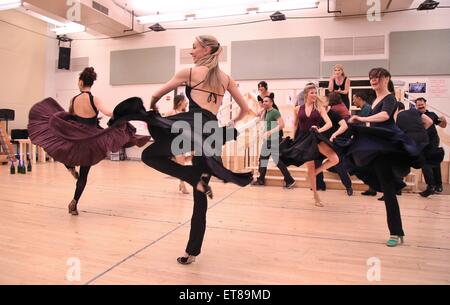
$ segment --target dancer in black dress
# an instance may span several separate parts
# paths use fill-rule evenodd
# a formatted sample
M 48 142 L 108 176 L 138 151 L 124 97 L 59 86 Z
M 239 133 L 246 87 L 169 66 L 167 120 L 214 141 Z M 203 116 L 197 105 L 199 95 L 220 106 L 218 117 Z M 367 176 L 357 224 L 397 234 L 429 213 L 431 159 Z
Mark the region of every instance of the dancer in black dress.
M 55 100 L 48 98 L 34 105 L 30 111 L 28 129 L 32 143 L 43 147 L 51 157 L 65 165 L 77 180 L 74 196 L 68 207 L 69 213 L 78 216 L 77 205 L 87 183 L 87 178 L 91 167 L 105 158 L 108 151 L 117 151 L 123 147 L 137 144 L 141 146 L 148 142 L 149 137 L 140 137 L 138 144 L 134 136 L 135 130 L 130 124 L 121 124 L 114 128 L 102 129 L 98 124 L 98 116 L 99 112 L 111 117 L 111 111 L 106 108 L 100 100 L 92 95 L 91 88 L 97 76 L 93 68 L 89 67 L 84 69 L 79 78 L 78 85 L 80 93 L 71 100 L 69 112 L 65 111 Z M 76 173 L 75 166 L 80 166 L 80 173 Z
M 191 264 L 200 253 L 206 226 L 207 197 L 213 197 L 211 188 L 208 184 L 212 175 L 226 182 L 232 182 L 242 186 L 248 185 L 253 179 L 251 172 L 245 173 L 234 173 L 224 167 L 221 158 L 221 149 L 224 141 L 237 138 L 237 131 L 230 126 L 242 119 L 249 113 L 249 109 L 234 80 L 219 69 L 218 60 L 222 48 L 215 37 L 206 35 L 196 37 L 191 53 L 196 67 L 180 70 L 175 76 L 152 95 L 151 106 L 152 111 L 138 113 L 127 118 L 114 116 L 113 125 L 123 119 L 137 119 L 146 121 L 151 135 L 156 141 L 142 152 L 142 159 L 145 164 L 159 171 L 185 181 L 193 187 L 194 205 L 190 234 L 184 256 L 178 257 L 177 261 L 181 264 Z M 186 96 L 189 101 L 189 111 L 163 118 L 159 114 L 157 110 L 157 103 L 162 96 L 182 85 L 186 85 Z M 222 103 L 223 97 L 227 90 L 241 108 L 239 115 L 226 127 L 219 127 L 216 115 Z M 182 154 L 194 150 L 192 165 L 180 165 L 172 160 L 173 156 Z
M 388 84 L 391 78 L 390 72 L 382 68 L 374 68 L 369 73 L 370 83 L 377 96 L 372 105 L 371 115 L 367 117 L 352 116 L 348 121 L 353 132 L 353 136 L 347 149 L 346 156 L 347 160 L 358 177 L 375 190 L 383 192 L 387 215 L 387 221 L 391 237 L 387 242 L 387 246 L 393 247 L 403 242 L 404 233 L 402 225 L 400 210 L 396 195 L 397 191 L 401 190 L 405 185 L 401 179 L 409 173 L 411 166 L 420 167 L 420 149 L 415 142 L 395 125 L 394 116 L 397 106 L 396 98 L 388 91 Z M 370 123 L 370 127 L 352 125 L 358 122 Z
M 348 128 L 346 122 L 337 112 L 333 111 L 329 105 L 329 100 L 325 97 L 323 100 L 323 104 L 332 123 L 332 127 L 322 134 L 332 142 L 337 138 L 340 138 L 344 136 Z M 328 170 L 338 174 L 342 182 L 346 189 L 346 191 L 349 196 L 353 195 L 352 182 L 348 174 L 342 159 L 338 164 Z M 323 173 L 319 173 L 316 177 L 316 185 L 318 189 L 326 190 L 326 185 L 324 181 L 324 177 Z M 322 159 L 315 160 L 315 163 L 318 168 L 322 164 L 324 157 L 320 158 Z M 339 154 L 339 147 L 334 146 L 334 150 Z M 321 120 L 321 126 L 326 123 Z
M 327 114 L 326 110 L 322 105 L 320 100 L 317 96 L 317 89 L 314 84 L 305 87 L 304 92 L 305 104 L 295 108 L 295 116 L 294 129 L 295 139 L 292 140 L 288 138 L 280 144 L 280 158 L 286 166 L 292 165 L 299 166 L 306 164 L 311 187 L 313 193 L 316 207 L 324 207 L 317 192 L 316 183 L 316 175 L 339 163 L 339 158 L 334 150 L 333 145 L 325 136 L 321 134 L 332 127 L 332 123 Z M 314 160 L 322 159 L 323 156 L 328 159 L 316 169 Z M 322 118 L 325 124 L 319 128 Z
M 188 105 L 188 103 L 184 95 L 183 94 L 179 94 L 174 97 L 173 109 L 170 110 L 163 115 L 166 116 L 170 116 L 175 115 L 182 112 L 185 112 Z M 184 165 L 189 157 L 186 155 L 179 155 L 174 157 L 174 158 L 178 164 Z M 179 187 L 179 191 L 183 193 L 184 194 L 189 194 L 189 193 L 185 186 L 184 181 L 180 180 Z

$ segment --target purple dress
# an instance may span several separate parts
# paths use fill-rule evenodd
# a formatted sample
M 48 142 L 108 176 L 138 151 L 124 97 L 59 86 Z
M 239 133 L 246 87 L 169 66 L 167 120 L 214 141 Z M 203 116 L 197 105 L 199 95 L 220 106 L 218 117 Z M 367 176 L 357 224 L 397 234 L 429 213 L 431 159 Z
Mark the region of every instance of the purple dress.
M 324 159 L 318 148 L 318 144 L 322 142 L 326 143 L 331 148 L 335 150 L 332 143 L 323 135 L 315 131 L 311 130 L 311 126 L 321 126 L 321 116 L 319 111 L 315 109 L 312 110 L 309 116 L 306 115 L 305 105 L 302 105 L 299 110 L 299 123 L 294 141 L 288 137 L 280 143 L 280 158 L 287 166 L 291 165 L 300 166 L 308 161 Z

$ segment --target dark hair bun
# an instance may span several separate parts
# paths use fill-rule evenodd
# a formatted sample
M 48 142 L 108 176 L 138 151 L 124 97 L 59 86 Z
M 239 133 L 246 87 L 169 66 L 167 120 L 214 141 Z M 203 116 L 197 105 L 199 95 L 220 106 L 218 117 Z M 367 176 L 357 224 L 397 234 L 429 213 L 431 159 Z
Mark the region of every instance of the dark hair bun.
M 97 79 L 97 75 L 93 67 L 86 67 L 81 73 L 79 79 L 83 81 L 84 86 L 85 86 L 89 87 L 93 85 L 94 81 Z

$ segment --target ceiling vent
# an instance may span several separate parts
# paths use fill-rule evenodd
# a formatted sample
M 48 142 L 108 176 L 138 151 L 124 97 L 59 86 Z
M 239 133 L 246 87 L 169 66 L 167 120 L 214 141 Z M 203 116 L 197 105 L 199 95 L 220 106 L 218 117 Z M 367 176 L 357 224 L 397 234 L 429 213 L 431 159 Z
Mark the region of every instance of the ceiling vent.
M 106 15 L 109 15 L 109 9 L 106 7 L 95 1 L 92 2 L 92 7 L 96 10 Z

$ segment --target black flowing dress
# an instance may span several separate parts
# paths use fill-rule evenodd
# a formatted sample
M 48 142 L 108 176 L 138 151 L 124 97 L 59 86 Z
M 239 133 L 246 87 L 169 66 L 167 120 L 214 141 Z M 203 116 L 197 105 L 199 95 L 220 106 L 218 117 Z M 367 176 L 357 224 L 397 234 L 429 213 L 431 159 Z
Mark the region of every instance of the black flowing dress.
M 187 88 L 187 96 L 189 100 L 189 111 L 176 114 L 172 116 L 162 117 L 158 112 L 145 110 L 139 98 L 131 99 L 123 102 L 116 107 L 113 117 L 108 125 L 115 125 L 119 122 L 130 120 L 140 120 L 146 122 L 150 134 L 155 141 L 143 152 L 142 159 L 145 163 L 146 156 L 167 158 L 193 151 L 194 157 L 201 157 L 204 166 L 200 168 L 196 166 L 184 166 L 173 164 L 174 172 L 167 172 L 167 167 L 161 171 L 194 185 L 199 181 L 193 177 L 199 177 L 203 173 L 207 173 L 225 182 L 231 182 L 241 186 L 247 186 L 253 179 L 252 172 L 239 173 L 233 172 L 224 167 L 221 156 L 222 146 L 228 141 L 235 140 L 239 134 L 235 128 L 219 127 L 217 118 L 213 113 L 198 106 L 191 98 Z M 151 164 L 151 166 L 156 168 L 159 164 Z
M 396 126 L 394 119 L 394 114 L 396 110 L 396 100 L 394 96 L 390 94 L 383 98 L 372 110 L 370 115 L 374 115 L 383 111 L 389 113 L 389 119 L 383 122 L 375 123 L 371 123 L 370 127 L 348 124 L 352 134 L 351 140 L 345 141 L 335 141 L 336 144 L 341 146 L 344 152 L 346 163 L 349 167 L 349 173 L 354 174 L 366 184 L 376 191 L 382 192 L 381 186 L 376 174 L 374 167 L 375 160 L 381 157 L 389 161 L 394 178 L 395 189 L 398 191 L 406 186 L 402 179 L 410 173 L 410 167 L 419 168 L 422 166 L 423 160 L 421 153 L 422 148 L 415 143 L 412 139 Z

